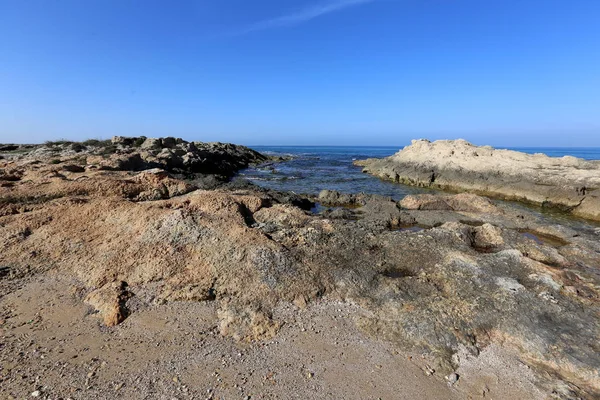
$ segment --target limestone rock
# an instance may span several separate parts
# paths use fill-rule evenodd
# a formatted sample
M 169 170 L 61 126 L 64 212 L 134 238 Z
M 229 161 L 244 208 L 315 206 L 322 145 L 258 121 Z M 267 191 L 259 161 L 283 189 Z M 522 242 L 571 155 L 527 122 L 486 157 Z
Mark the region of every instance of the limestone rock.
M 263 208 L 254 213 L 254 218 L 257 222 L 264 223 L 269 223 L 288 228 L 294 228 L 303 226 L 309 222 L 310 218 L 305 212 L 298 208 L 287 205 L 274 205 L 273 207 Z
M 11 157 L 20 160 L 56 160 L 60 162 L 68 162 L 72 165 L 81 162 L 82 156 L 89 167 L 111 170 L 139 171 L 155 168 L 161 168 L 175 173 L 188 174 L 212 174 L 230 178 L 235 172 L 252 164 L 259 163 L 266 161 L 267 157 L 247 147 L 224 143 L 214 143 L 188 142 L 180 138 L 169 137 L 157 138 L 115 136 L 109 141 L 90 140 L 82 143 L 66 142 L 52 142 L 37 146 L 32 146 L 31 150 Z
M 143 149 L 157 149 L 161 148 L 161 141 L 160 139 L 152 138 L 148 138 L 141 144 L 140 148 Z
M 276 336 L 285 320 L 277 310 L 293 302 L 300 308 L 322 297 L 352 303 L 357 323 L 364 333 L 419 354 L 427 353 L 437 360 L 436 373 L 447 375 L 457 370 L 452 355 L 462 348 L 475 356 L 492 343 L 510 348 L 546 382 L 571 384 L 579 398 L 595 398 L 600 391 L 600 355 L 596 346 L 600 331 L 600 245 L 594 228 L 572 224 L 566 230 L 547 223 L 541 215 L 522 209 L 467 196 L 417 199 L 413 210 L 400 210 L 391 199 L 361 194 L 350 194 L 352 218 L 329 219 L 293 206 L 306 204 L 296 196 L 232 184 L 215 190 L 193 190 L 191 181 L 183 180 L 154 160 L 157 152 L 121 149 L 113 155 L 86 154 L 97 165 L 114 157 L 139 157 L 148 168 L 138 173 L 128 170 L 87 168 L 85 174 L 59 174 L 60 166 L 49 162 L 53 158 L 0 160 L 0 171 L 19 179 L 0 182 L 0 257 L 1 293 L 17 290 L 34 275 L 63 275 L 90 291 L 87 300 L 98 311 L 107 325 L 118 324 L 129 313 L 167 301 L 214 301 L 219 332 L 244 342 Z M 199 153 L 206 151 L 218 160 L 220 150 L 233 157 L 232 166 L 252 155 L 223 144 L 195 144 Z M 419 230 L 402 230 L 402 223 L 419 224 Z M 332 193 L 324 197 L 337 202 L 346 195 Z M 442 210 L 420 208 L 418 204 L 433 204 Z M 128 300 L 131 291 L 139 295 Z
M 454 195 L 433 195 L 429 194 L 411 195 L 406 196 L 399 202 L 399 206 L 404 209 L 411 210 L 449 210 L 461 212 L 480 213 L 488 213 L 492 214 L 502 212 L 492 201 L 487 198 L 469 193 L 462 193 Z
M 144 136 L 138 137 L 137 137 L 112 136 L 111 143 L 116 145 L 127 146 L 131 146 L 135 144 L 136 142 L 139 143 L 143 142 L 146 138 Z
M 567 156 L 558 158 L 539 154 L 527 154 L 515 151 L 494 149 L 488 146 L 479 147 L 462 140 L 443 140 L 432 142 L 425 140 L 417 140 L 396 154 L 387 158 L 362 160 L 355 164 L 364 167 L 363 171 L 396 182 L 411 185 L 457 191 L 464 191 L 481 194 L 512 200 L 520 200 L 549 207 L 557 207 L 583 217 L 600 220 L 600 161 L 588 161 Z
M 115 326 L 121 323 L 128 315 L 126 304 L 127 299 L 132 296 L 132 293 L 127 290 L 127 283 L 123 282 L 115 282 L 104 285 L 103 287 L 92 292 L 86 297 L 85 302 L 89 304 L 95 308 L 103 319 L 104 324 L 107 326 Z
M 488 223 L 481 226 L 473 228 L 474 233 L 473 240 L 473 245 L 475 248 L 489 250 L 498 250 L 503 246 L 505 242 L 503 238 L 501 229 L 492 225 Z

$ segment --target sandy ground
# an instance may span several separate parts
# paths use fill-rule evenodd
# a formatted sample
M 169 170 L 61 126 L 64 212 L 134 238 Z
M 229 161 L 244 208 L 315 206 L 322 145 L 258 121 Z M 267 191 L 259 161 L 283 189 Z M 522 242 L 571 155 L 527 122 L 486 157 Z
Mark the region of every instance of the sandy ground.
M 391 344 L 374 340 L 361 334 L 353 320 L 362 312 L 356 305 L 325 300 L 301 310 L 291 304 L 278 307 L 276 316 L 286 321 L 277 337 L 267 342 L 239 343 L 218 334 L 215 302 L 177 302 L 159 305 L 152 303 L 152 288 L 138 289 L 132 305 L 137 310 L 122 324 L 111 329 L 101 326 L 99 319 L 81 300 L 84 295 L 75 281 L 61 276 L 47 274 L 19 281 L 21 287 L 1 298 L 0 398 L 89 399 L 123 398 L 128 399 L 294 399 L 542 399 L 546 397 L 534 386 L 533 373 L 513 355 L 500 347 L 490 346 L 478 358 L 460 355 L 459 379 L 453 386 L 428 367 L 430 361 L 427 356 L 400 352 Z

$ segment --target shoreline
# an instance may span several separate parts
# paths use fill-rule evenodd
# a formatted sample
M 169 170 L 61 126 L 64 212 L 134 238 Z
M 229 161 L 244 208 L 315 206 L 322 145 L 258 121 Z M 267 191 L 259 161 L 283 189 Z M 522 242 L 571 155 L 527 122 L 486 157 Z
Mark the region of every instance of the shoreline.
M 454 192 L 469 192 L 511 201 L 526 202 L 544 207 L 561 209 L 583 218 L 600 221 L 600 161 L 595 160 L 589 161 L 568 156 L 555 158 L 540 154 L 532 155 L 506 150 L 497 150 L 488 146 L 478 147 L 462 140 L 430 142 L 426 140 L 419 140 L 392 156 L 382 159 L 357 160 L 353 164 L 363 168 L 363 172 L 394 182 L 412 186 L 431 188 Z
M 555 224 L 526 209 L 471 194 L 413 194 L 397 202 L 385 196 L 328 191 L 313 199 L 182 169 L 186 164 L 175 139 L 174 147 L 146 149 L 120 143 L 114 153 L 103 155 L 55 152 L 0 161 L 0 274 L 0 322 L 7 357 L 21 362 L 1 371 L 0 394 L 20 398 L 37 391 L 46 396 L 65 396 L 69 390 L 93 398 L 134 396 L 141 391 L 163 396 L 247 396 L 274 399 L 292 391 L 300 397 L 388 398 L 403 390 L 427 390 L 425 398 L 459 398 L 515 392 L 515 396 L 541 398 L 555 392 L 559 398 L 592 398 L 600 392 L 599 357 L 593 346 L 600 332 L 599 231 Z M 207 147 L 206 161 L 241 166 L 256 153 L 230 144 Z M 351 375 L 360 359 L 356 348 L 363 348 L 373 365 L 371 374 Z M 147 374 L 125 369 L 121 357 L 139 364 Z M 328 206 L 321 213 L 310 212 L 315 200 Z M 160 369 L 149 369 L 148 357 L 162 360 Z M 153 141 L 171 147 L 172 139 Z M 174 170 L 156 168 L 157 162 Z M 203 164 L 208 172 L 217 166 Z

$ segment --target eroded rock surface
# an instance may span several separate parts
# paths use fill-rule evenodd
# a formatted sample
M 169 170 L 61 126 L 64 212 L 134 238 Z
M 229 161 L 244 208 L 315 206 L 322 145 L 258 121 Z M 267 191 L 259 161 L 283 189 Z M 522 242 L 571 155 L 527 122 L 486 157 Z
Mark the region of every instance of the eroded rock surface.
M 0 186 L 0 272 L 0 296 L 6 297 L 20 289 L 25 290 L 31 277 L 64 276 L 76 282 L 78 298 L 88 303 L 103 325 L 112 326 L 129 320 L 137 311 L 176 302 L 212 302 L 219 333 L 243 343 L 275 338 L 284 324 L 274 311 L 284 303 L 302 308 L 325 299 L 350 303 L 357 307 L 356 322 L 362 331 L 375 338 L 383 339 L 403 350 L 426 354 L 435 360 L 426 373 L 450 376 L 462 367 L 458 353 L 476 357 L 490 346 L 503 346 L 515 352 L 535 372 L 541 389 L 560 398 L 593 397 L 600 393 L 600 353 L 597 339 L 600 335 L 600 244 L 595 230 L 550 225 L 533 213 L 473 195 L 439 196 L 415 196 L 398 203 L 388 198 L 327 192 L 320 197 L 332 206 L 351 205 L 343 215 L 327 210 L 319 216 L 295 206 L 297 199 L 242 186 L 226 186 L 216 190 L 197 190 L 188 182 L 157 168 L 140 172 L 88 169 L 73 172 L 57 164 L 23 158 L 0 161 L 3 176 L 11 176 Z M 3 314 L 11 325 L 11 305 L 2 303 Z
M 515 151 L 494 149 L 488 146 L 475 146 L 463 140 L 443 140 L 432 142 L 425 140 L 414 140 L 412 144 L 394 155 L 383 159 L 372 159 L 357 161 L 356 165 L 363 166 L 365 172 L 403 184 L 457 191 L 466 191 L 513 200 L 521 200 L 546 206 L 558 207 L 588 219 L 600 220 L 600 161 L 588 161 L 569 156 L 557 158 L 539 154 L 531 155 Z
M 235 172 L 252 164 L 264 162 L 269 158 L 245 146 L 223 143 L 190 142 L 175 137 L 156 138 L 115 136 L 109 141 L 89 140 L 81 143 L 68 141 L 52 142 L 37 146 L 29 145 L 0 147 L 6 151 L 5 156 L 9 159 L 21 159 L 33 161 L 45 160 L 72 172 L 82 172 L 75 170 L 84 166 L 88 169 L 119 170 L 139 171 L 154 168 L 158 168 L 177 173 L 192 173 L 215 174 L 231 177 Z M 64 163 L 68 159 L 70 164 Z

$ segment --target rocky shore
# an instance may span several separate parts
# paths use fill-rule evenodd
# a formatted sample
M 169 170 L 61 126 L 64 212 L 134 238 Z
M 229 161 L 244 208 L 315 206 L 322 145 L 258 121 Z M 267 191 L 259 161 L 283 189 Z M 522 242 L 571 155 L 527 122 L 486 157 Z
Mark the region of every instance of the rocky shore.
M 540 154 L 531 155 L 515 151 L 494 149 L 488 146 L 475 146 L 463 140 L 443 140 L 432 142 L 425 140 L 415 140 L 408 146 L 394 155 L 383 159 L 356 160 L 355 164 L 364 167 L 364 172 L 403 184 L 453 191 L 465 191 L 510 200 L 524 201 L 547 207 L 556 207 L 587 219 L 600 220 L 600 161 L 588 161 L 568 156 L 555 158 Z
M 74 142 L 66 141 L 48 142 L 42 145 L 0 145 L 0 154 L 3 158 L 36 161 L 45 161 L 56 165 L 68 163 L 73 168 L 84 167 L 88 170 L 120 170 L 139 171 L 155 168 L 159 168 L 173 173 L 188 174 L 198 173 L 219 175 L 229 179 L 237 171 L 250 165 L 265 162 L 270 158 L 244 146 L 225 143 L 189 142 L 180 138 L 168 137 L 162 138 L 128 137 L 115 136 L 110 140 L 90 140 L 83 142 Z
M 248 183 L 223 180 L 209 187 L 200 185 L 215 173 L 230 176 L 231 171 L 267 158 L 241 146 L 192 144 L 181 140 L 114 138 L 110 153 L 90 144 L 83 150 L 74 144 L 34 147 L 18 154 L 5 154 L 0 165 L 0 334 L 2 338 L 0 392 L 2 398 L 275 398 L 473 398 L 592 399 L 600 395 L 600 273 L 600 232 L 591 226 L 552 225 L 532 212 L 472 194 L 408 196 L 398 203 L 386 197 L 325 191 L 316 200 L 326 207 L 321 213 L 310 212 L 312 201 L 299 196 L 260 189 Z

